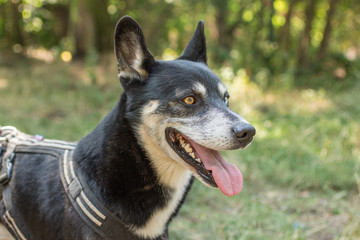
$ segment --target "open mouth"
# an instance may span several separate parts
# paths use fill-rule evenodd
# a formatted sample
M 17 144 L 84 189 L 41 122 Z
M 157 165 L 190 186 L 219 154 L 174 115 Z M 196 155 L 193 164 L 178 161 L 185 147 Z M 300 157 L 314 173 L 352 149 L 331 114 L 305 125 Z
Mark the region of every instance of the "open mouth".
M 172 128 L 166 128 L 166 138 L 169 144 L 180 157 L 189 165 L 196 170 L 196 171 L 202 178 L 208 184 L 213 187 L 218 187 L 213 177 L 211 170 L 207 170 L 204 165 L 194 147 L 183 135 L 179 132 Z
M 170 146 L 187 165 L 194 170 L 197 174 L 204 182 L 213 187 L 218 187 L 225 195 L 230 196 L 238 194 L 241 190 L 243 181 L 242 174 L 236 166 L 228 163 L 223 159 L 218 151 L 204 147 L 189 138 L 180 132 L 173 128 L 167 128 L 165 131 L 167 141 Z

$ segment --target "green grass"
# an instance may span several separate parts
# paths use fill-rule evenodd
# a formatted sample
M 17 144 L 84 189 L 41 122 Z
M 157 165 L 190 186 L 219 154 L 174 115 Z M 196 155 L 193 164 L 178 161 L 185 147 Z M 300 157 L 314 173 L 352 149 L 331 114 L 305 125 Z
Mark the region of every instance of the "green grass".
M 231 92 L 231 107 L 257 127 L 257 134 L 252 145 L 247 150 L 224 152 L 224 156 L 239 167 L 244 176 L 244 185 L 242 193 L 233 197 L 226 197 L 218 190 L 210 189 L 196 181 L 178 216 L 170 226 L 171 239 L 232 239 L 236 240 L 245 239 L 360 239 L 360 107 L 360 85 L 355 84 L 350 88 L 332 91 L 334 89 L 274 89 L 263 91 L 241 77 L 235 76 L 233 80 L 224 78 Z M 27 60 L 22 60 L 0 65 L 0 125 L 13 125 L 25 132 L 44 135 L 49 138 L 57 138 L 67 140 L 77 140 L 93 129 L 102 118 L 115 104 L 121 93 L 121 88 L 116 76 L 116 66 L 111 56 L 102 59 L 94 71 L 98 78 L 97 85 L 92 85 L 88 72 L 83 64 L 74 62 L 69 64 L 58 62 L 48 64 Z

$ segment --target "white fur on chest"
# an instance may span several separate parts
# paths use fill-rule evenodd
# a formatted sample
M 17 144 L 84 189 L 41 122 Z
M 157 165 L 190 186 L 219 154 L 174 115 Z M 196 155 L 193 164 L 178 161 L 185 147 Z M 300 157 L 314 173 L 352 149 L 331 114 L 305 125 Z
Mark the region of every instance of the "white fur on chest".
M 158 236 L 164 232 L 167 223 L 177 208 L 184 195 L 192 175 L 190 171 L 182 165 L 170 157 L 164 150 L 165 147 L 169 147 L 165 141 L 165 137 L 159 135 L 164 134 L 164 128 L 156 115 L 153 114 L 158 105 L 158 101 L 152 101 L 144 108 L 143 115 L 143 124 L 137 127 L 136 132 L 141 145 L 145 150 L 156 173 L 160 184 L 173 190 L 170 197 L 164 207 L 155 210 L 152 214 L 149 219 L 143 227 L 134 227 L 133 230 L 139 236 L 152 238 Z
M 137 235 L 144 237 L 150 237 L 148 238 L 156 237 L 163 233 L 165 229 L 167 223 L 174 212 L 177 208 L 185 192 L 191 178 L 190 172 L 188 172 L 186 176 L 183 177 L 182 182 L 179 182 L 179 187 L 173 192 L 172 196 L 164 207 L 160 209 L 155 210 L 147 222 L 143 227 L 139 228 L 135 228 L 133 229 Z

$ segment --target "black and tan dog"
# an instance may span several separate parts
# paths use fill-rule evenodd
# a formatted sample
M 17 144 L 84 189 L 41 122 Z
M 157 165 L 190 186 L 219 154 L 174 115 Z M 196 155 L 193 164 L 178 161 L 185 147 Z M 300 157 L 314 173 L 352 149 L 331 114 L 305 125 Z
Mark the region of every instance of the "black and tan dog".
M 115 38 L 115 51 L 118 64 L 118 76 L 124 90 L 118 103 L 113 109 L 92 132 L 77 143 L 70 143 L 23 134 L 10 127 L 3 127 L 0 136 L 0 146 L 3 150 L 2 165 L 3 196 L 0 207 L 2 220 L 16 239 L 72 239 L 167 239 L 168 224 L 178 211 L 188 191 L 194 176 L 207 186 L 217 187 L 226 195 L 230 196 L 240 193 L 243 181 L 241 173 L 235 166 L 226 162 L 217 151 L 244 148 L 250 144 L 256 131 L 248 122 L 228 108 L 229 95 L 221 80 L 206 66 L 206 48 L 203 22 L 199 22 L 193 37 L 180 57 L 173 61 L 157 61 L 146 48 L 142 30 L 135 20 L 127 16 L 120 19 L 116 27 Z

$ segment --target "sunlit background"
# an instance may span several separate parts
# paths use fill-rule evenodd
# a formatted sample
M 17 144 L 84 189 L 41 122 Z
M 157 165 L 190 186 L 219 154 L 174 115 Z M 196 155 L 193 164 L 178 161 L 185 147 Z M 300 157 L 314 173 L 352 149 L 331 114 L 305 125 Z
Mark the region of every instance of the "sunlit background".
M 230 198 L 222 196 L 220 191 L 209 189 L 197 182 L 175 221 L 170 226 L 171 239 L 320 239 L 360 239 L 360 4 L 359 0 L 164 0 L 128 0 L 124 1 L 108 0 L 95 1 L 79 0 L 0 0 L 0 125 L 13 125 L 23 131 L 48 137 L 75 141 L 91 131 L 114 105 L 122 91 L 116 76 L 116 63 L 113 54 L 113 30 L 119 18 L 125 14 L 134 17 L 143 28 L 148 48 L 157 59 L 170 60 L 179 56 L 191 37 L 198 21 L 204 19 L 208 50 L 208 65 L 226 84 L 230 92 L 230 107 L 238 112 L 257 128 L 255 140 L 247 150 L 222 153 L 239 167 L 244 176 L 244 190 L 240 195 Z

